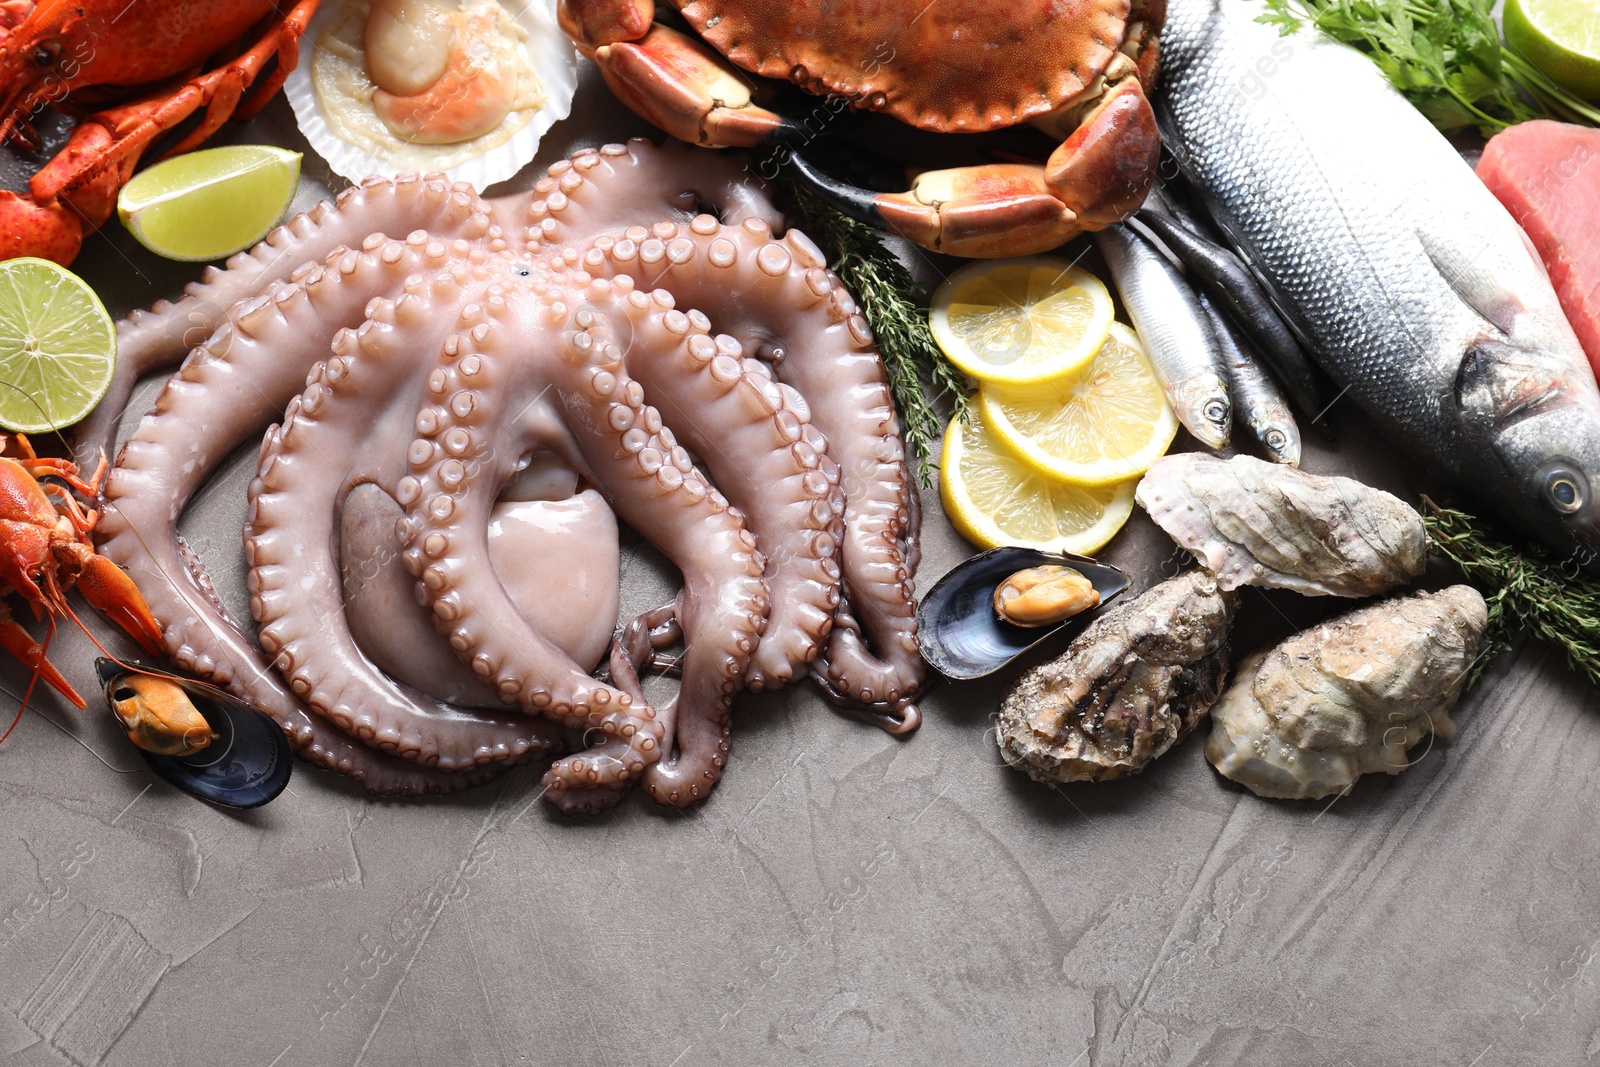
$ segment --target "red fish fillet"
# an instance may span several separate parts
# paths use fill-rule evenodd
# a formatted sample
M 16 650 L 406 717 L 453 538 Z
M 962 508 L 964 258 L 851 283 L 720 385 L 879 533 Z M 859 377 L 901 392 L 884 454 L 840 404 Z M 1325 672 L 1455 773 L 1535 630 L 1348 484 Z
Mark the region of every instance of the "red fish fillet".
M 1600 130 L 1540 119 L 1513 126 L 1495 135 L 1487 144 L 1476 173 L 1523 227 L 1541 256 L 1565 312 L 1596 372 L 1600 376 Z

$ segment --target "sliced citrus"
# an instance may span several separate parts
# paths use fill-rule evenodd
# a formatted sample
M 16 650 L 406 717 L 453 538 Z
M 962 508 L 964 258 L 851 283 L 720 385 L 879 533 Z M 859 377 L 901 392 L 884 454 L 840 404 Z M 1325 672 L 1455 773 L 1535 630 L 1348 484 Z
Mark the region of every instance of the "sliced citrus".
M 1110 294 L 1100 279 L 1056 256 L 1037 256 L 1006 260 L 976 261 L 954 272 L 936 291 L 931 302 L 930 326 L 935 339 L 952 363 L 980 382 L 1029 385 L 1073 372 L 1093 357 L 1105 339 L 1114 315 Z
M 104 396 L 111 379 L 116 357 L 116 336 L 112 321 L 94 291 L 76 275 L 52 262 L 35 258 L 19 258 L 0 262 L 0 427 L 25 433 L 43 433 L 67 427 L 84 418 Z
M 203 261 L 223 258 L 258 243 L 286 213 L 293 199 L 299 179 L 301 154 L 266 145 L 235 145 L 184 154 L 158 164 L 135 176 L 121 191 L 118 198 L 119 218 L 142 245 L 165 257 L 187 261 Z
M 1075 373 L 1037 385 L 1005 387 L 985 384 L 979 393 L 978 412 L 992 434 L 1025 463 L 1057 478 L 1087 486 L 1106 485 L 1137 477 L 1168 449 L 1179 425 L 1136 333 L 1120 323 L 1114 323 L 1107 341 L 1088 364 Z
M 1056 480 L 1021 462 L 991 437 L 981 419 L 971 418 L 963 424 L 958 417 L 947 427 L 941 460 L 941 493 L 946 513 L 959 533 L 975 544 L 985 548 L 1013 545 L 1086 554 L 1099 550 L 1123 525 L 1133 509 L 1134 481 L 1101 487 L 1081 487 Z
M 1593 0 L 1507 0 L 1504 10 L 1503 28 L 1508 45 L 1553 81 L 1584 99 L 1600 99 L 1600 9 Z

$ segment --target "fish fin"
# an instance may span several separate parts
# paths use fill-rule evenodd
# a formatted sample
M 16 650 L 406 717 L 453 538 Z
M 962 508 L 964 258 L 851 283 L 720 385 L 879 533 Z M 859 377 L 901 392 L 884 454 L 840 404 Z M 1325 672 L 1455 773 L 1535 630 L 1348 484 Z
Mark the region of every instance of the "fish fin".
M 1513 335 L 1517 319 L 1526 309 L 1517 294 L 1502 284 L 1493 265 L 1484 254 L 1485 248 L 1472 252 L 1452 234 L 1444 234 L 1419 227 L 1415 232 L 1426 254 L 1438 272 L 1463 301 L 1504 335 Z

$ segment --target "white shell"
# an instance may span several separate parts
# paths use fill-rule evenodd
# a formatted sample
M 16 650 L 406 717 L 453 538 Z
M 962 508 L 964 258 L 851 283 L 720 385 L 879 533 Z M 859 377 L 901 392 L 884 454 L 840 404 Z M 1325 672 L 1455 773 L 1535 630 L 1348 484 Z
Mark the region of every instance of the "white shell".
M 503 143 L 445 166 L 439 163 L 446 155 L 438 150 L 462 149 L 471 145 L 409 146 L 386 159 L 339 137 L 328 124 L 313 84 L 313 54 L 324 31 L 353 7 L 365 11 L 371 0 L 324 0 L 304 35 L 301 60 L 284 86 L 302 133 L 335 172 L 355 182 L 374 175 L 391 176 L 406 172 L 444 172 L 451 180 L 468 182 L 481 190 L 513 176 L 535 157 L 541 139 L 554 123 L 568 116 L 576 90 L 580 60 L 577 51 L 556 22 L 556 0 L 503 0 L 502 5 L 528 34 L 526 48 L 546 92 L 546 102 L 530 122 Z
M 1310 799 L 1343 793 L 1364 773 L 1398 773 L 1409 765 L 1406 751 L 1430 733 L 1447 740 L 1455 730 L 1449 712 L 1459 698 L 1468 671 L 1480 651 L 1488 614 L 1483 597 L 1470 586 L 1458 585 L 1445 590 L 1389 600 L 1351 612 L 1300 633 L 1272 649 L 1252 654 L 1240 663 L 1234 682 L 1212 709 L 1213 726 L 1204 748 L 1207 758 L 1219 772 L 1265 798 Z
M 1425 529 L 1417 512 L 1396 497 L 1349 478 L 1315 476 L 1287 466 L 1241 455 L 1225 460 L 1197 453 L 1184 453 L 1158 459 L 1138 485 L 1135 498 L 1156 523 L 1216 575 L 1223 590 L 1249 585 L 1285 588 L 1307 595 L 1374 596 L 1412 580 L 1425 570 L 1427 554 Z

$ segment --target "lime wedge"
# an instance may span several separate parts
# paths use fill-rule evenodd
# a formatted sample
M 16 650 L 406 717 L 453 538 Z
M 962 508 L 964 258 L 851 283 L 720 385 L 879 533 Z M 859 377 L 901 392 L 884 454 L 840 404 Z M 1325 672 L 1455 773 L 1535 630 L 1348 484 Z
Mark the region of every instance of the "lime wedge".
M 1507 43 L 1553 81 L 1577 95 L 1590 100 L 1600 98 L 1600 3 L 1595 0 L 1506 0 L 1503 27 Z
M 116 353 L 116 336 L 112 321 L 94 291 L 76 275 L 52 262 L 35 258 L 19 258 L 0 262 L 0 428 L 25 433 L 43 433 L 67 427 L 83 419 L 103 397 L 112 377 Z
M 118 194 L 118 212 L 123 223 L 144 246 L 164 257 L 185 261 L 205 261 L 223 258 L 258 243 L 286 213 L 293 199 L 299 179 L 301 154 L 270 146 L 240 144 L 193 152 L 164 161 L 135 176 Z

